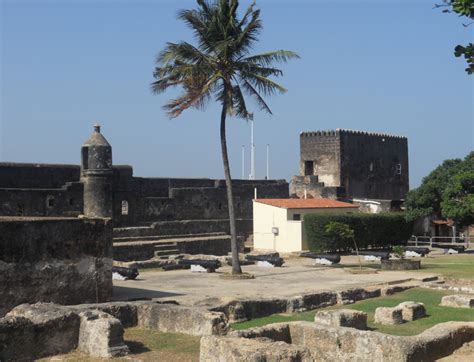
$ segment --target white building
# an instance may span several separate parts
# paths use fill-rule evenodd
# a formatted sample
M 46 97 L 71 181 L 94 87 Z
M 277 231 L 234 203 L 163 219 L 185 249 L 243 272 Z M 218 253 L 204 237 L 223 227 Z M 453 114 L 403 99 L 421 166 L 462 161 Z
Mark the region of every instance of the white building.
M 257 199 L 253 201 L 253 220 L 254 242 L 254 249 L 265 250 L 273 250 L 279 252 L 292 252 L 306 250 L 308 249 L 304 230 L 303 219 L 305 215 L 330 211 L 337 211 L 358 212 L 358 206 L 349 203 L 328 199 Z

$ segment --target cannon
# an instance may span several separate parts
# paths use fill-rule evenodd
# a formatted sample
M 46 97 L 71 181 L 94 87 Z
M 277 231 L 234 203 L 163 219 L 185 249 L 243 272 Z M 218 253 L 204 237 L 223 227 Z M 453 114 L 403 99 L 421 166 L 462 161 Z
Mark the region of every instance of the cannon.
M 167 264 L 162 267 L 163 270 L 167 271 L 174 270 L 178 270 L 189 269 L 190 267 L 190 265 L 174 264 Z
M 374 256 L 379 258 L 383 260 L 388 260 L 390 256 L 390 251 L 382 250 L 361 250 L 360 252 L 359 250 L 359 255 L 370 256 Z
M 331 254 L 319 253 L 309 252 L 305 252 L 300 254 L 300 257 L 303 257 L 315 259 L 325 259 L 329 261 L 334 264 L 336 264 L 340 262 L 341 258 L 339 254 Z
M 404 250 L 407 251 L 415 252 L 419 254 L 424 257 L 425 256 L 430 253 L 430 249 L 426 247 L 404 247 Z
M 278 256 L 275 256 L 275 254 L 268 254 L 270 255 L 247 255 L 245 256 L 246 260 L 253 261 L 258 261 L 267 262 L 273 265 L 273 266 L 280 267 L 284 264 L 284 260 Z M 277 252 L 276 254 L 279 255 Z
M 465 246 L 463 245 L 459 245 L 439 244 L 433 243 L 432 246 L 434 248 L 439 248 L 447 250 L 451 249 L 456 251 L 459 253 L 464 253 L 465 251 Z
M 114 273 L 118 273 L 119 274 L 127 280 L 131 279 L 132 280 L 136 279 L 136 278 L 139 274 L 138 269 L 136 268 L 122 267 L 117 266 L 113 266 L 112 268 L 112 272 Z
M 183 259 L 178 261 L 179 266 L 180 265 L 185 265 L 190 267 L 192 265 L 198 265 L 204 268 L 209 272 L 213 272 L 220 267 L 221 267 L 221 264 L 219 260 L 212 260 L 192 259 Z

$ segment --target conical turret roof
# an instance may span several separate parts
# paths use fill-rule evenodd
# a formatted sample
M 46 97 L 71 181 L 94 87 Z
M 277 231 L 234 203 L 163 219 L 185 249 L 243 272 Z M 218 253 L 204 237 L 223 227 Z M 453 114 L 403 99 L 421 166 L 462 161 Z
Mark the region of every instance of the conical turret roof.
M 101 134 L 100 130 L 100 126 L 101 125 L 98 124 L 94 125 L 94 131 L 92 135 L 90 137 L 84 144 L 84 146 L 106 146 L 111 147 L 105 137 Z

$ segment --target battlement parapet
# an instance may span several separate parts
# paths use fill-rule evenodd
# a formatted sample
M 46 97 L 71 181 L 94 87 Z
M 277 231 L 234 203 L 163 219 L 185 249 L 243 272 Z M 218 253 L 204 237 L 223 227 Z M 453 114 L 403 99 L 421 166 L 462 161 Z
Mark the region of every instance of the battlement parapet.
M 338 128 L 334 130 L 323 130 L 315 131 L 301 132 L 300 137 L 328 136 L 335 136 L 345 134 L 365 136 L 378 137 L 390 138 L 397 139 L 407 139 L 407 137 L 405 136 L 386 134 L 388 133 L 371 132 L 356 130 Z

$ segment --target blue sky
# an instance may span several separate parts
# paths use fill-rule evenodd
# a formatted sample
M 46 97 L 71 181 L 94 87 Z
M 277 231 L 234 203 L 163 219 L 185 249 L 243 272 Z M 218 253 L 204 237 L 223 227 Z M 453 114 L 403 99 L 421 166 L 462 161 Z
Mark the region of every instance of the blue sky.
M 167 41 L 192 40 L 191 32 L 175 17 L 178 9 L 195 7 L 194 1 L 142 0 L 105 1 L 73 0 L 0 0 L 1 30 L 0 161 L 63 163 L 79 163 L 80 146 L 88 137 L 96 120 L 102 124 L 104 133 L 114 148 L 114 164 L 133 164 L 136 176 L 223 177 L 219 141 L 219 107 L 212 105 L 204 112 L 190 109 L 177 119 L 168 120 L 161 106 L 176 92 L 155 96 L 150 91 L 155 56 Z M 272 178 L 289 178 L 298 172 L 300 131 L 343 128 L 383 132 L 408 136 L 409 142 L 411 187 L 416 187 L 424 176 L 444 159 L 464 156 L 474 148 L 473 77 L 466 74 L 464 61 L 453 56 L 454 45 L 472 42 L 474 27 L 463 28 L 463 19 L 431 9 L 436 0 L 355 0 L 337 1 L 259 0 L 264 28 L 255 51 L 286 49 L 298 52 L 302 59 L 281 66 L 285 73 L 281 81 L 289 90 L 286 94 L 268 99 L 274 116 L 255 111 L 255 125 L 257 149 L 257 177 L 265 176 L 265 145 L 271 144 L 270 171 Z M 250 127 L 243 120 L 231 119 L 228 126 L 229 151 L 233 176 L 241 176 L 241 145 L 246 145 L 248 162 Z M 251 1 L 241 1 L 242 11 Z

